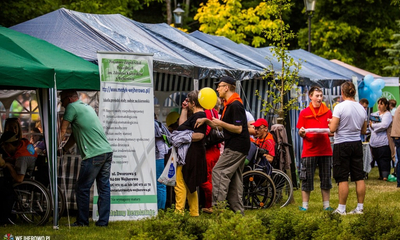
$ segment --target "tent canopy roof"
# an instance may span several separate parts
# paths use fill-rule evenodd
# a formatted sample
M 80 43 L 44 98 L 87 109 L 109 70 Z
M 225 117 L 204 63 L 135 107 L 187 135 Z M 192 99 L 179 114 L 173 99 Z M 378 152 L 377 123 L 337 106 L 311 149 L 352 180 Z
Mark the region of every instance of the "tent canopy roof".
M 360 68 L 347 64 L 339 60 L 335 59 L 331 59 L 330 61 L 335 63 L 346 68 L 350 70 L 358 73 L 364 76 L 367 75 L 372 75 L 372 76 L 377 78 L 382 77 L 382 76 L 372 73 Z
M 68 89 L 72 88 L 90 90 L 99 90 L 100 86 L 99 80 L 98 67 L 94 64 L 87 61 L 45 41 L 19 32 L 8 28 L 0 27 L 0 52 L 1 56 L 0 63 L 0 85 L 13 87 L 17 86 L 35 88 L 47 88 L 54 87 L 55 78 L 58 89 Z
M 185 33 L 164 23 L 158 24 L 146 24 L 137 22 L 118 14 L 111 14 L 107 15 L 82 13 L 62 8 L 52 12 L 12 27 L 15 30 L 43 39 L 51 43 L 92 62 L 97 62 L 96 51 L 106 51 L 148 53 L 154 53 L 154 71 L 199 79 L 208 78 L 217 78 L 224 75 L 231 75 L 236 79 L 243 80 L 258 78 L 264 73 L 266 68 L 272 64 L 274 72 L 280 72 L 281 65 L 272 55 L 269 48 L 253 48 L 242 44 L 238 44 L 224 37 L 209 35 L 196 31 L 190 34 Z M 353 75 L 362 79 L 361 75 L 340 66 L 327 60 L 302 50 L 295 50 L 288 53 L 297 61 L 304 60 L 299 75 L 305 84 L 315 83 L 327 87 L 337 85 L 346 80 L 350 80 Z
M 97 62 L 97 57 L 96 52 L 101 51 L 131 52 L 140 53 L 152 53 L 154 57 L 154 71 L 169 73 L 183 76 L 196 78 L 217 77 L 228 74 L 234 75 L 240 72 L 244 78 L 250 79 L 261 74 L 246 66 L 241 66 L 225 59 L 221 59 L 206 49 L 199 46 L 193 41 L 191 36 L 165 24 L 144 24 L 129 19 L 119 14 L 102 15 L 82 13 L 62 8 L 60 9 L 12 27 L 12 29 L 40 38 L 83 58 L 92 62 Z

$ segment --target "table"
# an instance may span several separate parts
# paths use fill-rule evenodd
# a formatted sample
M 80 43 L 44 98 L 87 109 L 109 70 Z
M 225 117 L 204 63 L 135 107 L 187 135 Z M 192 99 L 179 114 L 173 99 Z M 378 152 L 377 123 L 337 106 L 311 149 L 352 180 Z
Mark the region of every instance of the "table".
M 370 164 L 372 160 L 372 156 L 371 154 L 369 142 L 363 142 L 363 169 L 365 173 L 369 173 L 371 170 L 371 164 Z

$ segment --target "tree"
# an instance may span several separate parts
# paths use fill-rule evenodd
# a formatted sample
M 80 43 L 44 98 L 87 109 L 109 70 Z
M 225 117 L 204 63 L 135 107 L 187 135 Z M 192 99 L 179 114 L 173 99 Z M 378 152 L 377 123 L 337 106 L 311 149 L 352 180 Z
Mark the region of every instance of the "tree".
M 391 61 L 391 65 L 386 66 L 384 69 L 385 70 L 390 71 L 390 76 L 395 76 L 400 77 L 400 33 L 397 33 L 393 35 L 393 38 L 397 40 L 399 40 L 391 46 L 392 47 L 386 49 L 385 52 L 388 53 L 389 57 L 389 58 Z M 397 21 L 399 26 L 400 28 L 400 21 Z
M 394 20 L 399 18 L 400 14 L 400 9 L 390 6 L 392 0 L 370 0 L 366 1 L 348 0 L 344 1 L 332 0 L 327 0 L 323 1 L 317 1 L 316 8 L 312 22 L 311 41 L 313 53 L 325 58 L 330 59 L 334 58 L 378 74 L 385 75 L 387 72 L 382 69 L 390 63 L 384 51 L 393 43 L 393 35 L 397 27 Z M 308 41 L 308 29 L 304 28 L 299 31 L 298 39 L 300 47 L 306 49 Z
M 276 22 L 271 20 L 271 15 L 272 7 L 265 2 L 262 2 L 254 8 L 243 9 L 240 0 L 223 0 L 222 3 L 218 0 L 210 0 L 205 4 L 201 3 L 197 13 L 194 18 L 194 19 L 199 21 L 200 25 L 199 30 L 205 33 L 226 37 L 237 43 L 241 43 L 258 47 L 266 44 L 266 39 L 264 38 L 265 30 L 277 27 Z
M 102 0 L 41 0 L 34 1 L 28 0 L 2 0 L 0 3 L 1 14 L 0 15 L 0 25 L 7 27 L 26 21 L 58 9 L 64 7 L 73 10 L 87 13 L 106 14 L 114 14 L 118 13 L 131 18 L 134 10 L 139 10 L 153 2 L 163 1 L 161 0 L 118 0 L 114 1 Z
M 298 74 L 301 67 L 301 63 L 295 61 L 289 54 L 288 50 L 289 44 L 289 40 L 294 38 L 295 34 L 290 30 L 290 26 L 283 21 L 282 17 L 285 12 L 289 11 L 293 4 L 288 0 L 269 0 L 268 3 L 271 8 L 271 14 L 274 18 L 274 27 L 266 31 L 266 38 L 270 40 L 274 43 L 275 47 L 271 48 L 271 52 L 276 60 L 281 63 L 281 72 L 276 73 L 272 66 L 268 67 L 269 73 L 264 77 L 268 80 L 269 90 L 267 90 L 267 97 L 272 98 L 272 102 L 266 100 L 261 98 L 259 92 L 256 93 L 262 102 L 265 109 L 263 111 L 269 112 L 271 111 L 278 114 L 278 123 L 283 124 L 284 117 L 289 110 L 298 108 L 297 104 L 297 98 L 292 98 L 285 102 L 285 98 L 293 87 L 293 86 L 298 84 Z

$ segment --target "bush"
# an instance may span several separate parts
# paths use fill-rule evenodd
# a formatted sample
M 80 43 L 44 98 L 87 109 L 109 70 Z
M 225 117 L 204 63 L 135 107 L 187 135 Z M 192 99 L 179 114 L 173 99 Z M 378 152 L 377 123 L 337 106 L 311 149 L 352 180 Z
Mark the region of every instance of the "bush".
M 251 211 L 247 211 L 245 217 L 226 208 L 226 203 L 222 203 L 214 208 L 214 215 L 203 214 L 199 217 L 192 217 L 186 212 L 183 214 L 176 214 L 172 208 L 165 212 L 161 211 L 157 217 L 136 222 L 130 232 L 132 239 L 215 239 L 221 240 L 228 239 L 278 239 L 288 240 L 293 239 L 299 240 L 314 239 L 329 240 L 333 239 L 348 240 L 377 239 L 400 239 L 400 231 L 397 230 L 396 225 L 400 221 L 399 208 L 394 208 L 387 210 L 380 209 L 379 206 L 369 208 L 363 215 L 352 215 L 345 216 L 335 215 L 330 212 L 301 212 L 296 208 L 292 207 L 264 209 Z
M 159 240 L 168 239 L 203 239 L 203 234 L 208 228 L 209 223 L 210 225 L 210 220 L 205 218 L 197 218 L 191 217 L 187 211 L 183 214 L 174 213 L 174 209 L 169 209 L 165 212 L 160 210 L 158 216 L 148 219 L 137 221 L 130 233 L 132 235 L 132 239 L 161 239 Z
M 398 207 L 390 210 L 382 209 L 378 206 L 375 207 L 366 212 L 358 218 L 357 217 L 356 221 L 350 224 L 350 230 L 353 234 L 361 239 L 400 239 L 400 231 L 396 227 L 400 220 L 398 214 L 395 214 L 399 211 Z
M 250 239 L 248 240 L 257 239 L 263 239 L 267 238 L 267 234 L 265 226 L 264 228 L 261 220 L 255 216 L 244 217 L 239 213 L 234 213 L 229 210 L 225 210 L 217 215 L 217 216 L 214 220 L 210 225 L 208 230 L 204 234 L 204 239 L 244 239 L 242 240 Z

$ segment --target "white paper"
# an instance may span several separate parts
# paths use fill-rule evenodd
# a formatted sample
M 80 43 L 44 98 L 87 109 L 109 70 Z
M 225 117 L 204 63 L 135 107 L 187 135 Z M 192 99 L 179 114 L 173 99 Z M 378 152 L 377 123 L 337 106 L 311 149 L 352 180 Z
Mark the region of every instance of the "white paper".
M 329 134 L 330 132 L 329 128 L 309 128 L 304 130 L 306 131 L 304 132 L 308 133 L 323 134 Z

